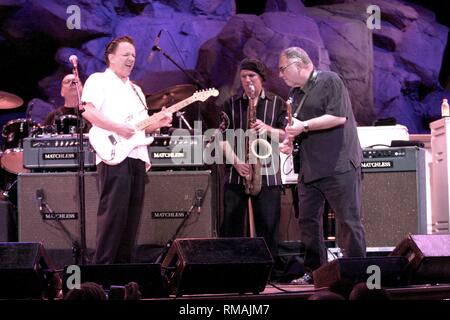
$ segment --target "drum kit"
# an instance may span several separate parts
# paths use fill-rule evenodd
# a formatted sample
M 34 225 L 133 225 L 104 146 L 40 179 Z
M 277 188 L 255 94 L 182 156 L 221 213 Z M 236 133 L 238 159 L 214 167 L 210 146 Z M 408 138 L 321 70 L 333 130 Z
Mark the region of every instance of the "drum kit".
M 28 137 L 46 134 L 70 134 L 76 132 L 77 118 L 73 115 L 63 115 L 55 120 L 55 125 L 47 126 L 40 125 L 31 119 L 21 118 L 10 120 L 4 125 L 1 132 L 3 140 L 3 147 L 0 153 L 0 164 L 2 171 L 1 176 L 2 176 L 0 188 L 2 191 L 0 197 L 10 201 L 16 205 L 16 188 L 17 174 L 30 171 L 23 166 L 23 140 Z M 23 100 L 19 97 L 8 92 L 0 91 L 0 110 L 14 109 L 23 105 Z

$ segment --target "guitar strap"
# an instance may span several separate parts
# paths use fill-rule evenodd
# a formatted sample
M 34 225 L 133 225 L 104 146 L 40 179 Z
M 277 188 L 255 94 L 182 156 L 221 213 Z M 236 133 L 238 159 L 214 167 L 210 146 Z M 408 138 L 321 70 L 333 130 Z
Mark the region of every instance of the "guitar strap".
M 137 91 L 133 83 L 130 81 L 131 86 L 133 90 L 137 96 L 142 105 L 144 106 L 145 110 L 148 110 L 148 107 L 147 106 L 143 101 Z
M 294 117 L 297 118 L 300 111 L 303 105 L 308 94 L 308 91 L 306 91 L 299 103 L 294 113 L 293 114 Z M 311 84 L 314 84 L 317 78 L 318 73 L 319 73 L 318 71 L 314 70 L 310 80 L 308 81 L 311 81 Z M 292 98 L 293 93 L 293 91 L 292 89 L 288 96 L 294 101 L 293 96 Z

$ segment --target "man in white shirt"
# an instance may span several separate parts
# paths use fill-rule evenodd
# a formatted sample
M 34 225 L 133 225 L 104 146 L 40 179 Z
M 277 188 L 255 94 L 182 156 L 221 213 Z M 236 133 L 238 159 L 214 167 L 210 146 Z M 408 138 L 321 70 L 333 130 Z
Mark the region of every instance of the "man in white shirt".
M 125 160 L 112 166 L 100 157 L 97 150 L 97 166 L 100 183 L 100 198 L 97 216 L 97 244 L 93 262 L 97 264 L 130 263 L 132 255 L 140 220 L 143 202 L 146 172 L 150 167 L 150 161 L 146 144 L 132 148 Z M 112 40 L 108 45 L 105 52 L 105 60 L 108 68 L 103 72 L 92 74 L 86 81 L 81 100 L 85 102 L 83 116 L 96 128 L 106 130 L 125 142 L 137 135 L 145 135 L 144 131 L 136 131 L 134 127 L 127 122 L 130 118 L 147 113 L 145 97 L 141 89 L 130 81 L 129 77 L 134 66 L 136 57 L 134 41 L 131 37 L 124 36 Z M 165 113 L 160 121 L 155 121 L 146 128 L 145 132 L 152 132 L 159 128 L 170 126 L 172 117 L 171 113 Z

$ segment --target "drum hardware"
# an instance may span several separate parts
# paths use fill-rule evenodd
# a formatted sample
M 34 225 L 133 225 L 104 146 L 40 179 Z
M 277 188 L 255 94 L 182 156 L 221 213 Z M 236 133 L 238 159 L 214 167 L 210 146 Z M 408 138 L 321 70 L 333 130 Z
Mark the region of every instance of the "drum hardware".
M 188 84 L 181 85 L 176 85 L 162 90 L 153 94 L 146 95 L 146 100 L 149 112 L 150 110 L 156 112 L 160 110 L 165 106 L 169 106 L 179 102 L 189 97 L 196 91 L 196 87 L 192 85 Z
M 192 128 L 189 123 L 184 116 L 185 112 L 185 111 L 183 112 L 179 111 L 175 113 L 177 114 L 176 115 L 179 119 L 179 128 L 182 128 L 182 122 L 184 122 L 186 126 L 189 130 L 192 130 Z
M 76 134 L 77 130 L 77 122 L 78 120 L 76 115 L 72 115 L 68 114 L 67 115 L 63 115 L 58 117 L 55 121 L 56 128 L 56 132 L 59 134 Z

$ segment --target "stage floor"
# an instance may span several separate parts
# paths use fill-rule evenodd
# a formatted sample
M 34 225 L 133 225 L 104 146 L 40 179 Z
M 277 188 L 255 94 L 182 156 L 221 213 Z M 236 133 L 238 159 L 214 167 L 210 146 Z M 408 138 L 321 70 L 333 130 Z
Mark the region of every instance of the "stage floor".
M 151 299 L 147 300 L 190 300 L 194 301 L 209 300 L 237 300 L 241 301 L 264 300 L 268 301 L 273 300 L 287 300 L 291 299 L 302 300 L 306 300 L 312 295 L 319 292 L 328 290 L 325 288 L 315 288 L 314 285 L 297 285 L 268 283 L 264 291 L 258 294 L 210 294 L 184 295 L 179 297 L 173 296 L 167 298 Z M 385 288 L 388 292 L 392 300 L 450 300 L 450 284 L 440 284 L 438 285 L 412 285 L 401 287 L 389 288 Z

